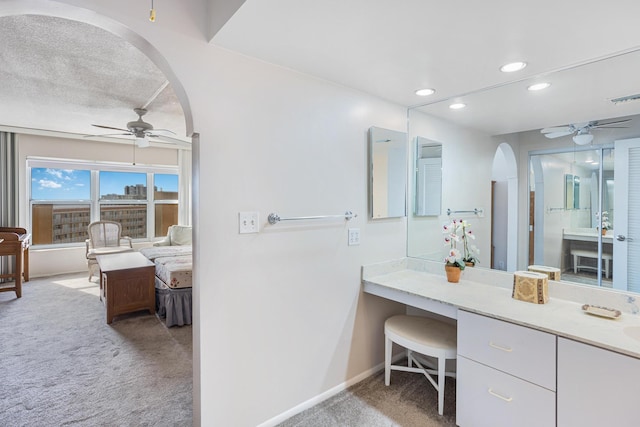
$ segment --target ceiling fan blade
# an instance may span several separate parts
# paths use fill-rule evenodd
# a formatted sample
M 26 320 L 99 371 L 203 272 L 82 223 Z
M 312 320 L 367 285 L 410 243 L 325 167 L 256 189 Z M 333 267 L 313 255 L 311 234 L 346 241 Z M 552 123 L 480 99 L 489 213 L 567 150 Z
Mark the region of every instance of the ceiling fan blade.
M 100 128 L 115 130 L 117 130 L 125 132 L 129 132 L 130 135 L 132 133 L 127 129 L 118 128 L 114 127 L 107 126 L 101 125 L 93 124 L 91 125 Z
M 133 134 L 129 133 L 114 133 L 112 134 L 100 134 L 84 135 L 83 137 L 97 137 L 116 136 L 130 136 Z
M 150 132 L 153 134 L 159 133 L 161 134 L 165 134 L 167 133 L 172 135 L 176 135 L 176 133 L 170 130 L 166 129 L 154 129 Z
M 624 123 L 631 121 L 631 119 L 624 119 L 626 120 L 622 120 L 605 123 L 598 123 L 592 126 L 592 128 L 605 127 L 609 126 L 610 125 Z
M 558 126 L 560 127 L 556 127 L 542 128 L 541 133 L 545 134 L 552 133 L 567 132 L 572 133 L 574 130 L 574 128 L 570 126 Z
M 570 135 L 574 133 L 574 132 L 570 130 L 568 131 L 562 131 L 545 133 L 544 136 L 551 139 Z
M 154 138 L 154 142 L 160 142 L 172 144 L 184 147 L 191 148 L 191 142 L 176 138 L 168 137 L 170 136 L 160 135 L 148 134 L 149 137 L 153 137 Z
M 591 129 L 599 130 L 597 129 L 626 129 L 630 127 L 616 126 L 596 126 Z

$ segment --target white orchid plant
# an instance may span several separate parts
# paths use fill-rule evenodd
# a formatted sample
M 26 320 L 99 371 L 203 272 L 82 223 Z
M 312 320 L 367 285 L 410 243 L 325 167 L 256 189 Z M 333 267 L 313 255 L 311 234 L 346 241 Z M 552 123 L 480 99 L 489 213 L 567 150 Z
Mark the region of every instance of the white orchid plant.
M 611 224 L 608 217 L 608 213 L 607 211 L 603 211 L 601 217 L 601 229 L 603 230 L 607 230 L 611 229 Z
M 444 244 L 449 247 L 449 251 L 445 261 L 447 265 L 455 266 L 463 270 L 467 263 L 479 263 L 477 256 L 479 249 L 468 241 L 471 239 L 475 240 L 475 235 L 471 230 L 470 225 L 467 221 L 454 219 L 451 223 L 443 225 Z M 462 247 L 462 252 L 458 247 L 459 243 Z

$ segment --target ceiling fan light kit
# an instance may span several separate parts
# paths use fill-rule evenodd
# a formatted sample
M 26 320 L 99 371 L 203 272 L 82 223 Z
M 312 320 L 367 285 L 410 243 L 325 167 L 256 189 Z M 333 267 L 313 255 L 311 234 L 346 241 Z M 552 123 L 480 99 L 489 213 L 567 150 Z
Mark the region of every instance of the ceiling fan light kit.
M 573 137 L 573 141 L 578 145 L 586 145 L 590 144 L 593 140 L 593 135 L 589 133 L 582 133 L 574 136 Z

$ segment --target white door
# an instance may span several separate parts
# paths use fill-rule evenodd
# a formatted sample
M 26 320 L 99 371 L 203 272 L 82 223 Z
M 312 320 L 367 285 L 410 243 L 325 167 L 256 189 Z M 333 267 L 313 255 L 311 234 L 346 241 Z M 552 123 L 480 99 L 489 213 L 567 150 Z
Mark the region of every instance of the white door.
M 613 287 L 636 292 L 640 292 L 640 265 L 637 261 L 640 256 L 640 138 L 615 141 L 615 154 L 614 167 L 615 173 L 613 230 L 614 234 L 613 243 L 614 258 L 613 263 Z

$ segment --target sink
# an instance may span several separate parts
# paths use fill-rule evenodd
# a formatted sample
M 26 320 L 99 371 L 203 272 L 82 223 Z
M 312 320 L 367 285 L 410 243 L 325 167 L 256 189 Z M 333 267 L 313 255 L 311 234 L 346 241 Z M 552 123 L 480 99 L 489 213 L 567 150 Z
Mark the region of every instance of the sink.
M 623 329 L 624 333 L 628 336 L 639 341 L 640 341 L 640 326 L 628 326 Z

